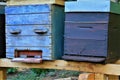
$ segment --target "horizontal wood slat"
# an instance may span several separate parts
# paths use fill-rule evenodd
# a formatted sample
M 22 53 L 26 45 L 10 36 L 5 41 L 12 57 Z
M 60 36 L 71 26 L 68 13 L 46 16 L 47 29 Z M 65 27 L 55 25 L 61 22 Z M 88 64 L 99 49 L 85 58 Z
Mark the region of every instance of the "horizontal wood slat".
M 6 25 L 30 25 L 43 24 L 50 24 L 51 18 L 50 19 L 50 14 L 48 13 L 44 14 L 26 14 L 22 15 L 24 14 L 16 15 L 6 15 Z
M 24 14 L 37 13 L 41 13 L 50 12 L 51 10 L 51 5 L 45 4 L 41 5 L 31 5 L 19 6 L 21 5 L 15 6 L 6 6 L 5 11 L 6 14 Z
M 59 69 L 70 70 L 77 71 L 92 72 L 104 74 L 115 75 L 120 75 L 120 64 L 119 66 L 120 62 L 119 64 L 105 64 L 107 65 L 103 64 L 88 63 L 86 62 L 80 62 L 66 61 L 62 60 L 48 61 L 43 61 L 43 63 L 39 64 L 31 64 L 21 63 L 11 62 L 11 60 L 9 59 L 0 59 L 0 67 L 16 67 L 31 68 L 41 68 L 45 69 L 43 68 L 48 69 Z
M 64 0 L 19 0 L 21 1 L 15 0 L 9 0 L 8 2 L 7 0 L 7 5 L 26 5 L 30 4 L 28 5 L 32 4 L 30 5 L 37 4 L 53 4 L 64 5 Z

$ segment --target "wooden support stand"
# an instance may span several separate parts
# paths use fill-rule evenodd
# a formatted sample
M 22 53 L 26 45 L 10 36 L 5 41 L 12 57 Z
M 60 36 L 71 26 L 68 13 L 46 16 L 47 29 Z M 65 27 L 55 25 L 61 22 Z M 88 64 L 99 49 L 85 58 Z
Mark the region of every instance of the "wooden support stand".
M 83 73 L 85 74 L 80 74 L 79 79 L 77 80 L 119 80 L 119 76 L 108 75 L 96 73 Z
M 91 73 L 86 73 L 82 74 L 79 76 L 79 80 L 119 80 L 120 70 L 120 61 L 119 61 L 114 64 L 109 64 L 103 65 L 105 64 L 98 64 L 85 62 L 81 62 L 67 61 L 61 60 L 47 61 L 43 61 L 43 63 L 37 64 L 22 63 L 20 62 L 11 62 L 11 60 L 9 59 L 0 59 L 0 80 L 6 80 L 6 68 L 9 67 L 13 67 L 28 68 L 36 68 L 51 69 L 56 69 L 69 70 L 78 71 L 89 72 Z
M 7 75 L 6 70 L 8 69 L 4 68 L 0 68 L 0 80 L 6 80 L 7 78 L 6 73 Z

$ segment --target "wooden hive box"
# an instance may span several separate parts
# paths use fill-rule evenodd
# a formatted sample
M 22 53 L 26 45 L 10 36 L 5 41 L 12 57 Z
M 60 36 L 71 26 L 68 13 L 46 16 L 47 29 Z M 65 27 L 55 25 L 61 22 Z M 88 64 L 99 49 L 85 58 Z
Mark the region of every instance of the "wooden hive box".
M 42 3 L 38 3 L 40 4 L 18 5 L 8 5 L 6 8 L 6 53 L 7 58 L 21 57 L 33 57 L 37 58 L 42 57 L 42 59 L 45 60 L 49 60 L 60 59 L 62 55 L 63 51 L 63 42 L 64 24 L 64 6 L 58 4 L 48 3 L 44 4 Z M 15 1 L 15 4 L 18 3 L 17 0 L 12 0 Z M 30 1 L 26 0 L 22 0 L 29 3 Z M 34 1 L 38 1 L 40 0 L 36 0 Z M 46 1 L 48 0 L 44 0 Z M 49 0 L 51 1 L 53 0 Z M 36 55 L 33 55 L 34 54 Z M 42 56 L 41 55 L 42 53 Z
M 74 1 L 66 2 L 65 5 L 65 10 L 66 14 L 65 18 L 65 29 L 64 50 L 64 54 L 63 58 L 67 60 L 85 61 L 94 62 L 113 62 L 119 59 L 120 57 L 120 17 L 120 3 L 116 2 L 117 1 L 104 0 L 98 1 L 100 0 L 77 0 L 79 1 Z
M 3 2 L 0 2 L 0 56 L 1 58 L 5 58 L 5 5 L 7 5 Z

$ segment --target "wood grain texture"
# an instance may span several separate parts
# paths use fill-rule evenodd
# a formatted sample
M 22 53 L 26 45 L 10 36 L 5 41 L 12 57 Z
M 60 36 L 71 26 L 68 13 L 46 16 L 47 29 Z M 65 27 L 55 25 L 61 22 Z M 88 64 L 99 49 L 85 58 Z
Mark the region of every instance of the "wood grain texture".
M 23 49 L 21 50 L 41 50 L 43 51 L 43 55 L 42 56 L 43 60 L 61 59 L 61 58 L 63 51 L 63 42 L 64 24 L 64 8 L 63 6 L 47 4 L 31 5 L 30 4 L 28 5 L 10 6 L 7 6 L 6 9 L 6 45 L 7 49 L 6 52 L 7 58 L 14 58 L 14 52 L 17 48 L 17 50 Z
M 0 68 L 0 80 L 6 80 L 7 78 L 7 69 L 5 68 Z
M 108 79 L 109 80 L 120 80 L 119 77 L 119 76 L 112 75 L 107 75 Z
M 7 5 L 26 5 L 30 4 L 28 5 L 32 4 L 30 5 L 37 4 L 53 4 L 64 5 L 64 0 L 33 0 L 35 1 L 29 0 L 20 0 L 22 1 L 14 0 L 9 0 L 8 2 L 7 0 Z
M 30 14 L 35 13 L 44 13 L 52 11 L 51 10 L 51 5 L 46 4 L 42 4 L 40 5 L 29 5 L 19 6 L 21 5 L 15 6 L 6 6 L 5 11 L 6 14 L 27 14 L 32 13 Z
M 82 73 L 84 74 L 80 74 L 78 80 L 95 80 L 95 74 L 93 73 Z
M 101 64 L 90 63 L 84 62 L 77 62 L 69 61 L 59 60 L 47 61 L 43 61 L 43 63 L 39 64 L 29 64 L 21 63 L 11 62 L 11 60 L 9 59 L 0 59 L 0 67 L 16 67 L 31 68 L 36 68 L 51 69 L 59 69 L 70 70 L 77 71 L 92 72 L 104 74 L 113 75 L 120 75 L 120 65 L 116 64 L 105 64 L 107 65 Z
M 107 80 L 107 76 L 104 74 L 96 73 L 95 76 L 95 80 Z
M 34 36 L 28 35 L 30 36 L 24 36 L 14 35 L 12 36 L 7 36 L 6 41 L 7 46 L 30 46 L 34 47 L 41 46 L 51 46 L 52 42 L 51 43 L 51 39 L 52 41 L 51 36 L 42 36 L 38 35 Z
M 51 17 L 50 19 L 50 14 L 48 13 L 44 14 L 26 14 L 22 15 L 24 14 L 16 15 L 6 15 L 6 25 L 32 25 L 43 24 L 47 24 L 45 25 L 49 24 L 48 25 L 50 24 Z

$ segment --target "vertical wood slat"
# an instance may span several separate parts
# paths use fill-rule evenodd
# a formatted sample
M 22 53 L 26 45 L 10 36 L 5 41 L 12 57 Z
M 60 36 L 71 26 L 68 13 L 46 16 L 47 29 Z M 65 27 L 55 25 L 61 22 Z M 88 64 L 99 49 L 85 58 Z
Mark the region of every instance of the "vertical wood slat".
M 95 79 L 93 80 L 108 80 L 106 75 L 105 74 L 101 74 L 97 73 L 95 75 Z
M 78 80 L 108 80 L 108 77 L 107 76 L 103 74 L 93 73 L 83 73 L 82 75 L 81 73 Z M 117 77 L 116 80 L 118 80 Z M 110 80 L 112 80 L 111 78 Z M 114 80 L 115 80 L 115 79 L 114 78 Z
M 95 75 L 94 73 L 82 73 L 84 74 L 80 74 L 78 80 L 95 80 L 95 77 L 94 79 Z
M 109 75 L 108 76 L 108 80 L 119 80 L 119 76 Z
M 7 78 L 6 71 L 8 70 L 5 68 L 0 68 L 0 80 L 6 80 Z

